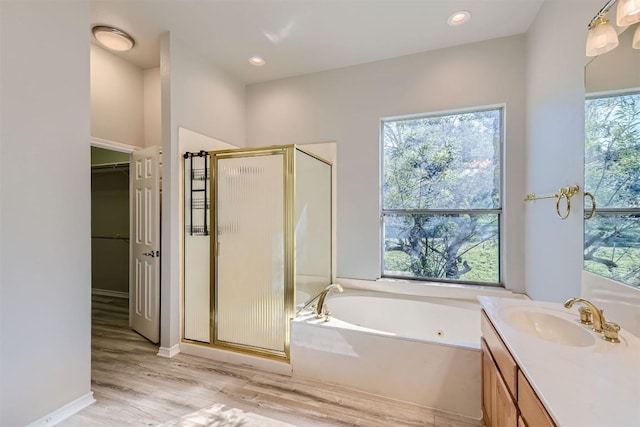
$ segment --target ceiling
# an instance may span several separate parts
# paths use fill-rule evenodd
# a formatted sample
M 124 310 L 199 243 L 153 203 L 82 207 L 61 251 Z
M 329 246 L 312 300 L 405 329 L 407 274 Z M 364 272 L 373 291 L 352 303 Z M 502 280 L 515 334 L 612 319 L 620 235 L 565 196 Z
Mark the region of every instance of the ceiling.
M 143 69 L 159 66 L 159 35 L 168 30 L 179 40 L 247 84 L 348 66 L 425 51 L 481 41 L 526 32 L 544 0 L 267 0 L 131 0 L 125 1 L 91 0 L 91 25 L 102 24 L 114 26 L 131 34 L 136 40 L 136 46 L 130 51 L 118 55 Z M 448 27 L 447 18 L 458 9 L 471 11 L 471 21 L 459 27 Z M 252 55 L 262 56 L 268 62 L 262 67 L 254 67 L 247 62 Z

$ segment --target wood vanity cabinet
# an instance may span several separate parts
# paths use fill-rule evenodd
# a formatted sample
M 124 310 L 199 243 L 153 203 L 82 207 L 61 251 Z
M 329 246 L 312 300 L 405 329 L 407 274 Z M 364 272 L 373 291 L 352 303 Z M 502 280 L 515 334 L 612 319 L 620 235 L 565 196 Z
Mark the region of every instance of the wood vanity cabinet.
M 525 377 L 520 371 L 515 361 L 483 310 L 482 312 L 481 328 L 482 332 L 482 398 L 483 424 L 488 427 L 554 427 L 555 425 Z

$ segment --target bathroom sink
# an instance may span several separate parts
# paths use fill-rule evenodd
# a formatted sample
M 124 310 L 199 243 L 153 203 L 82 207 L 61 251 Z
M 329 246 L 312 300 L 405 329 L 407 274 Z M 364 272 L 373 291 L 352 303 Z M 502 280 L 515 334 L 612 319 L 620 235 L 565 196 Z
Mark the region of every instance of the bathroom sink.
M 509 324 L 522 332 L 529 334 L 544 340 L 558 344 L 570 346 L 584 347 L 593 345 L 595 342 L 594 334 L 576 322 L 535 308 L 516 306 L 503 309 L 500 314 L 503 319 Z

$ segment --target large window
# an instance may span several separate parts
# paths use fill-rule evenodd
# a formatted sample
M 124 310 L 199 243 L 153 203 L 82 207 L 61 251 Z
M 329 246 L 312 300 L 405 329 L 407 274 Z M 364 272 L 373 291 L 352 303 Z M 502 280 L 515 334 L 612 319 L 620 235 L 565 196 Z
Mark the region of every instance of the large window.
M 584 234 L 584 269 L 634 286 L 640 286 L 640 93 L 589 98 L 585 102 L 585 190 L 595 196 L 597 208 L 593 217 L 585 221 Z M 585 197 L 585 210 L 589 213 L 591 209 L 589 197 Z
M 390 277 L 470 283 L 500 283 L 500 251 L 501 183 L 502 108 L 478 111 L 413 118 L 385 120 L 382 125 L 382 275 Z

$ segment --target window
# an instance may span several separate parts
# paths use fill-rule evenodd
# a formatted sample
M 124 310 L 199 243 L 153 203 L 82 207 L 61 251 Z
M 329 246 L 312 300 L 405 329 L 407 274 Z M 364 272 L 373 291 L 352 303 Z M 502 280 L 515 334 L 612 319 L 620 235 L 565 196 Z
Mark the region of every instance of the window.
M 382 276 L 388 277 L 450 281 L 461 283 L 500 284 L 500 259 L 501 175 L 502 109 L 485 110 L 443 115 L 387 120 L 382 122 Z
M 634 286 L 640 286 L 640 93 L 629 93 L 589 98 L 585 104 L 585 191 L 591 193 L 597 199 L 595 215 L 584 223 L 584 269 Z M 585 197 L 585 209 L 588 213 L 591 209 L 589 197 Z

